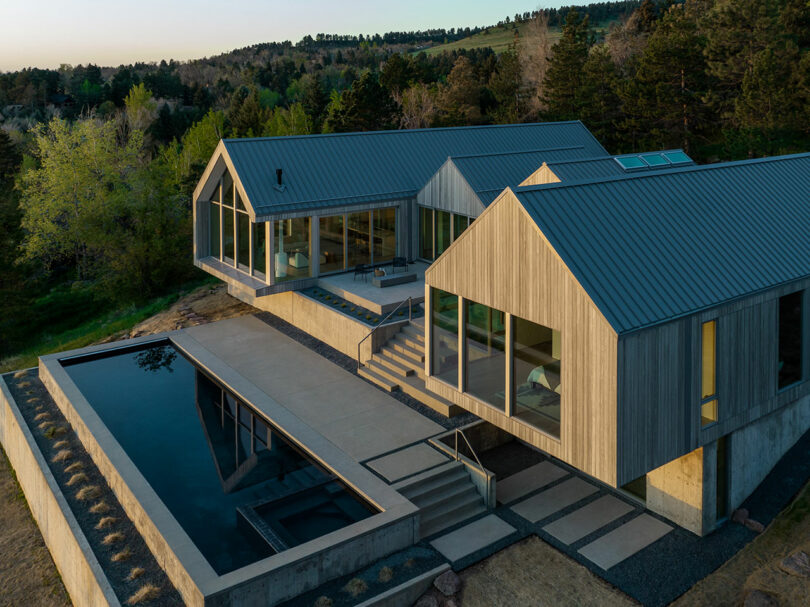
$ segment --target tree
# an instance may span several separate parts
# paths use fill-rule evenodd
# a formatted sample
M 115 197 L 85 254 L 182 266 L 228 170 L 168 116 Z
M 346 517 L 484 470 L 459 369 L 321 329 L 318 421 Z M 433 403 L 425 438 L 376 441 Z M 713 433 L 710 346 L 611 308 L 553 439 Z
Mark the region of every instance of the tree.
M 481 91 L 482 87 L 475 73 L 472 63 L 467 57 L 462 55 L 457 58 L 447 78 L 447 82 L 439 94 L 439 117 L 442 126 L 449 126 L 477 124 L 483 121 L 480 106 Z
M 383 64 L 381 68 L 380 79 L 381 85 L 390 91 L 392 95 L 396 96 L 406 89 L 414 78 L 413 61 L 399 53 L 394 53 Z
M 581 18 L 577 10 L 572 8 L 567 15 L 561 38 L 552 48 L 552 56 L 545 76 L 542 99 L 546 107 L 544 114 L 548 120 L 563 120 L 578 119 L 580 106 L 577 95 L 582 86 L 582 71 L 587 60 L 591 39 L 590 25 L 588 16 Z
M 620 99 L 618 93 L 620 79 L 617 69 L 606 44 L 598 44 L 591 48 L 587 59 L 583 67 L 581 87 L 577 94 L 580 109 L 579 117 L 600 142 L 609 149 L 616 149 L 619 144 L 617 136 L 617 126 L 622 115 Z
M 526 91 L 527 113 L 533 117 L 538 117 L 545 107 L 542 101 L 542 89 L 552 51 L 551 39 L 548 24 L 548 14 L 544 11 L 539 11 L 525 28 L 520 43 L 519 57 L 523 84 Z
M 263 136 L 272 136 L 305 135 L 313 133 L 312 122 L 301 103 L 294 103 L 289 108 L 275 107 L 264 126 Z
M 145 131 L 154 121 L 157 116 L 157 103 L 154 98 L 151 91 L 147 89 L 143 82 L 132 87 L 124 100 L 128 126 L 133 130 Z
M 257 89 L 242 86 L 233 93 L 228 113 L 228 118 L 233 135 L 237 137 L 249 137 L 258 136 L 262 131 L 263 125 L 267 117 L 267 113 L 260 103 Z
M 400 105 L 402 115 L 401 122 L 401 128 L 407 129 L 426 128 L 431 127 L 437 112 L 437 92 L 435 87 L 429 87 L 421 83 L 417 83 L 401 93 L 397 101 Z
M 325 92 L 320 78 L 311 74 L 310 76 L 303 78 L 304 82 L 301 98 L 301 103 L 305 112 L 311 121 L 313 132 L 319 131 L 322 125 L 326 108 L 329 102 L 329 99 Z
M 489 88 L 492 92 L 497 102 L 496 121 L 502 123 L 512 123 L 519 122 L 526 113 L 526 94 L 522 76 L 521 63 L 519 52 L 519 41 L 516 35 L 514 42 L 499 56 L 496 70 L 489 80 Z
M 162 149 L 160 155 L 162 163 L 169 171 L 167 175 L 173 185 L 189 198 L 199 178 L 220 140 L 225 136 L 225 114 L 221 111 L 210 110 L 200 121 L 195 123 L 188 129 L 179 142 L 174 141 L 168 146 Z
M 367 71 L 357 80 L 353 82 L 351 88 L 346 90 L 341 94 L 337 103 L 331 103 L 324 127 L 325 132 L 343 132 L 376 130 L 397 128 L 399 121 L 399 109 L 387 90 L 382 87 L 373 73 Z

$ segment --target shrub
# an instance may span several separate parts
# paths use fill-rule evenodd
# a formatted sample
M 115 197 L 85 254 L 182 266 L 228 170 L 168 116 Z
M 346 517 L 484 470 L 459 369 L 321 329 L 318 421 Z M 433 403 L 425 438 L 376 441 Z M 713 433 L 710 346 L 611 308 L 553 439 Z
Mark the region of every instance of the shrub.
M 74 474 L 73 474 L 67 482 L 67 486 L 72 486 L 79 483 L 88 481 L 87 475 L 83 472 L 79 472 Z
M 145 573 L 145 569 L 141 567 L 133 567 L 127 579 L 130 581 L 132 581 L 140 577 Z
M 41 422 L 38 426 L 39 429 L 45 431 L 50 427 L 54 425 L 54 422 L 50 420 L 46 420 L 46 421 Z
M 78 491 L 76 495 L 76 499 L 82 501 L 90 499 L 95 499 L 101 495 L 101 489 L 97 486 L 92 485 L 88 485 L 83 487 Z
M 117 520 L 117 518 L 110 516 L 103 516 L 99 521 L 95 528 L 99 530 L 111 527 Z
M 111 509 L 109 505 L 103 500 L 98 502 L 91 507 L 90 507 L 89 511 L 94 514 L 102 514 L 110 511 Z
M 103 545 L 111 545 L 123 541 L 124 537 L 123 533 L 119 532 L 112 532 L 104 537 L 102 541 Z
M 38 421 L 48 419 L 50 416 L 50 414 L 46 412 L 44 412 L 37 414 L 34 418 L 35 421 Z
M 360 578 L 352 578 L 346 585 L 343 589 L 345 592 L 349 593 L 352 597 L 356 597 L 362 594 L 368 590 L 368 586 L 366 582 Z
M 127 600 L 127 604 L 134 605 L 144 602 L 156 599 L 160 596 L 160 589 L 152 584 L 147 584 L 143 586 Z
M 384 583 L 390 582 L 394 575 L 393 569 L 387 566 L 383 566 L 379 571 L 378 578 L 379 582 Z
M 72 457 L 72 452 L 68 449 L 62 449 L 56 454 L 52 460 L 54 463 L 66 461 Z
M 22 370 L 15 372 L 13 376 L 14 379 L 19 379 L 26 376 L 28 374 L 28 370 Z
M 131 550 L 127 546 L 123 550 L 113 555 L 110 559 L 114 562 L 123 562 L 131 558 L 132 554 Z
M 316 600 L 313 607 L 332 607 L 333 603 L 332 599 L 326 596 L 319 596 Z
M 58 441 L 53 444 L 53 448 L 58 450 L 59 449 L 66 448 L 69 446 L 69 442 L 66 440 L 62 440 Z
M 67 432 L 67 428 L 64 426 L 51 426 L 44 432 L 44 436 L 49 439 L 52 439 L 57 437 L 64 436 Z

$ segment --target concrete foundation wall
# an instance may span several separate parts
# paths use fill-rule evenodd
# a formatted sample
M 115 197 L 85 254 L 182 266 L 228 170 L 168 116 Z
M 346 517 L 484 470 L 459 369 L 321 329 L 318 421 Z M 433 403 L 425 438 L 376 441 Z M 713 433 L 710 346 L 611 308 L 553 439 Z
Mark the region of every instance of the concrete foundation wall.
M 293 291 L 260 297 L 256 297 L 229 284 L 228 289 L 229 294 L 261 310 L 270 312 L 348 356 L 356 359 L 358 343 L 368 335 L 372 327 L 317 302 L 297 292 Z M 406 324 L 408 320 L 385 325 L 379 329 L 361 345 L 360 355 L 363 362 L 369 360 L 371 356 Z
M 80 607 L 120 606 L 119 602 L 52 474 L 45 460 L 12 397 L 5 382 L 0 377 L 0 441 L 15 472 L 33 517 L 36 522 L 74 605 Z
M 736 508 L 751 494 L 767 475 L 776 463 L 810 427 L 810 396 L 806 396 L 774 412 L 747 425 L 731 434 L 730 447 L 730 505 L 732 510 Z
M 704 509 L 704 449 L 700 448 L 648 473 L 646 477 L 647 508 L 675 522 L 681 526 L 699 535 L 704 533 L 703 515 Z

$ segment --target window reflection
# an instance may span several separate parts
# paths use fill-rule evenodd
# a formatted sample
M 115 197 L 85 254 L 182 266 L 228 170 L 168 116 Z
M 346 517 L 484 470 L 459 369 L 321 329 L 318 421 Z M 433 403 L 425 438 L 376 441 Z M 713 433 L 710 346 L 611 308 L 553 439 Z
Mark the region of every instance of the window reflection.
M 515 388 L 514 395 L 514 416 L 556 437 L 560 437 L 561 349 L 561 339 L 560 332 L 518 317 L 514 317 L 514 338 L 513 351 Z
M 467 321 L 465 328 L 466 366 L 466 391 L 486 403 L 504 411 L 505 407 L 505 385 L 506 377 L 505 334 L 504 313 L 487 306 L 470 301 L 465 301 Z

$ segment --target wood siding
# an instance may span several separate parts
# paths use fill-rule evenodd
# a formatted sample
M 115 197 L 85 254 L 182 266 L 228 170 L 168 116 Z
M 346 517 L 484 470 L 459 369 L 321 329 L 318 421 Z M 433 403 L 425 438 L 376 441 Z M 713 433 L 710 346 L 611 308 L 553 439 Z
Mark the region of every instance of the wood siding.
M 810 393 L 810 361 L 807 354 L 810 341 L 810 280 L 803 280 L 661 325 L 619 337 L 618 420 L 618 483 L 624 484 L 674 459 L 712 442 Z M 777 386 L 778 328 L 778 297 L 804 289 L 804 382 L 780 391 Z M 716 391 L 718 402 L 718 422 L 702 429 L 700 420 L 701 336 L 702 322 L 717 320 Z
M 426 288 L 433 286 L 485 305 L 561 331 L 562 353 L 561 437 L 559 441 L 516 419 L 512 418 L 434 378 L 428 378 L 428 388 L 492 423 L 612 486 L 616 484 L 616 419 L 617 335 L 511 193 L 507 190 L 480 216 L 426 272 Z
M 423 206 L 447 211 L 472 217 L 478 217 L 485 208 L 478 196 L 452 162 L 448 160 L 430 179 L 417 195 L 417 204 Z
M 539 185 L 553 183 L 557 183 L 561 181 L 551 170 L 545 161 L 540 167 L 522 182 L 518 185 L 522 186 Z

